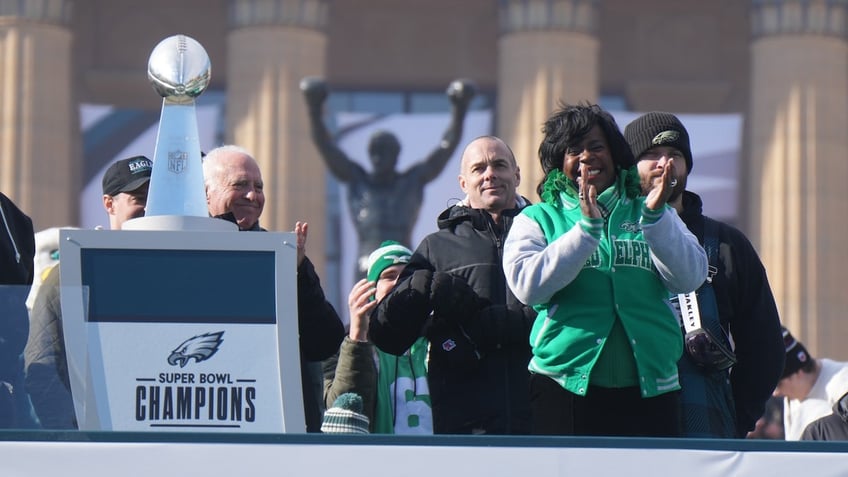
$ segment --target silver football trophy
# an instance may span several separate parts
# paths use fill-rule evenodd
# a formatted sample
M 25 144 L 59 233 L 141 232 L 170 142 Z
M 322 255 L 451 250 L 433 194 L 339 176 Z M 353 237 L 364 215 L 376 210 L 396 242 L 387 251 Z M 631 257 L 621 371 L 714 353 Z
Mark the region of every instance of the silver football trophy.
M 200 43 L 186 35 L 175 35 L 162 40 L 151 53 L 148 65 L 148 77 L 157 93 L 163 97 L 163 101 L 154 155 L 154 161 L 145 216 L 181 216 L 208 217 L 195 104 L 195 100 L 209 85 L 211 67 L 208 54 Z

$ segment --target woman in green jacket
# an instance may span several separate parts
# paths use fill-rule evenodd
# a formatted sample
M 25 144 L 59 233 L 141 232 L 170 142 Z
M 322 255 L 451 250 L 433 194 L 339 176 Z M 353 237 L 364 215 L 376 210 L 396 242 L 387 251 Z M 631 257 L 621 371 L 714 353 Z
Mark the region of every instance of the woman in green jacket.
M 670 292 L 679 293 L 695 290 L 707 277 L 707 256 L 696 239 L 666 203 L 673 189 L 674 164 L 671 160 L 648 195 L 640 198 L 640 183 L 632 154 L 612 115 L 595 105 L 563 105 L 545 122 L 539 156 L 546 177 L 538 189 L 543 202 L 526 208 L 516 219 L 505 244 L 503 261 L 508 284 L 517 297 L 540 312 L 531 332 L 531 404 L 534 434 L 639 436 L 677 436 L 680 432 L 677 363 L 683 349 L 677 321 L 667 301 Z

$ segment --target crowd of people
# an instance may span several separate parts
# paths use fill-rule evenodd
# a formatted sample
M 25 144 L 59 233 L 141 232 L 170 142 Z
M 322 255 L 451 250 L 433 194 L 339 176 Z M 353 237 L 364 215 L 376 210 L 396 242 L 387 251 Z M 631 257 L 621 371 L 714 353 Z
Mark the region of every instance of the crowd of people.
M 521 171 L 509 145 L 495 135 L 475 138 L 462 150 L 458 182 L 464 197 L 438 215 L 438 229 L 415 247 L 387 239 L 367 255 L 366 274 L 347 295 L 350 320 L 347 330 L 324 294 L 317 274 L 305 251 L 309 225 L 297 221 L 297 291 L 303 401 L 307 432 L 402 434 L 511 434 L 723 438 L 848 439 L 848 363 L 813 358 L 781 323 L 764 267 L 750 241 L 736 228 L 703 215 L 701 197 L 685 188 L 694 163 L 687 130 L 676 116 L 661 111 L 644 114 L 621 129 L 610 113 L 593 104 L 560 104 L 546 120 L 538 150 L 539 166 L 544 173 L 535 201 L 518 194 Z M 58 264 L 40 274 L 44 278 L 28 313 L 25 297 L 33 280 L 34 234 L 31 219 L 0 193 L 2 282 L 4 314 L 0 329 L 0 428 L 77 429 L 63 338 Z M 259 223 L 265 202 L 261 169 L 250 152 L 233 144 L 210 150 L 202 160 L 209 216 L 235 223 L 241 231 L 266 231 Z M 103 175 L 103 205 L 113 230 L 143 215 L 153 163 L 144 156 L 117 160 Z

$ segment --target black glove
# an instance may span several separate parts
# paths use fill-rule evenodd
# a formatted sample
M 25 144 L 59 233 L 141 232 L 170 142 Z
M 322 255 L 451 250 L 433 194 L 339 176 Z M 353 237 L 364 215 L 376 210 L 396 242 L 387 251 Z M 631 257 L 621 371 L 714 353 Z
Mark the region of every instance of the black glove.
M 477 315 L 463 323 L 463 328 L 471 340 L 477 344 L 482 350 L 490 351 L 510 347 L 525 347 L 529 349 L 529 333 L 535 318 L 535 313 L 530 309 L 519 304 L 512 305 L 493 305 L 484 307 Z
M 471 319 L 477 315 L 482 304 L 478 296 L 471 286 L 463 279 L 445 272 L 434 272 L 432 280 L 430 299 L 434 313 L 434 318 L 438 321 L 443 321 L 453 324 L 461 324 L 466 320 Z
M 422 328 L 432 310 L 429 298 L 433 273 L 425 269 L 416 271 L 408 278 L 399 284 L 395 290 L 381 301 L 372 313 L 369 325 L 369 340 L 382 350 L 391 354 L 400 355 L 408 349 L 421 334 Z
M 410 291 L 415 293 L 415 299 L 418 301 L 413 305 L 417 308 L 422 307 L 428 308 L 428 311 L 432 311 L 430 300 L 431 291 L 434 274 L 432 271 L 425 269 L 421 269 L 413 272 L 413 274 L 409 277 L 407 287 Z

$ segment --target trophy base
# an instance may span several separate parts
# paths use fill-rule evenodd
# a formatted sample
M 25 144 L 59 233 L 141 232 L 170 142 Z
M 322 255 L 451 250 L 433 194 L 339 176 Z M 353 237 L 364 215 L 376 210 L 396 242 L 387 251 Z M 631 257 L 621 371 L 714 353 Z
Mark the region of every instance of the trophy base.
M 208 217 L 169 215 L 158 215 L 156 216 L 148 216 L 131 219 L 122 224 L 122 230 L 155 230 L 206 231 L 238 231 L 238 226 L 231 222 L 225 220 Z

